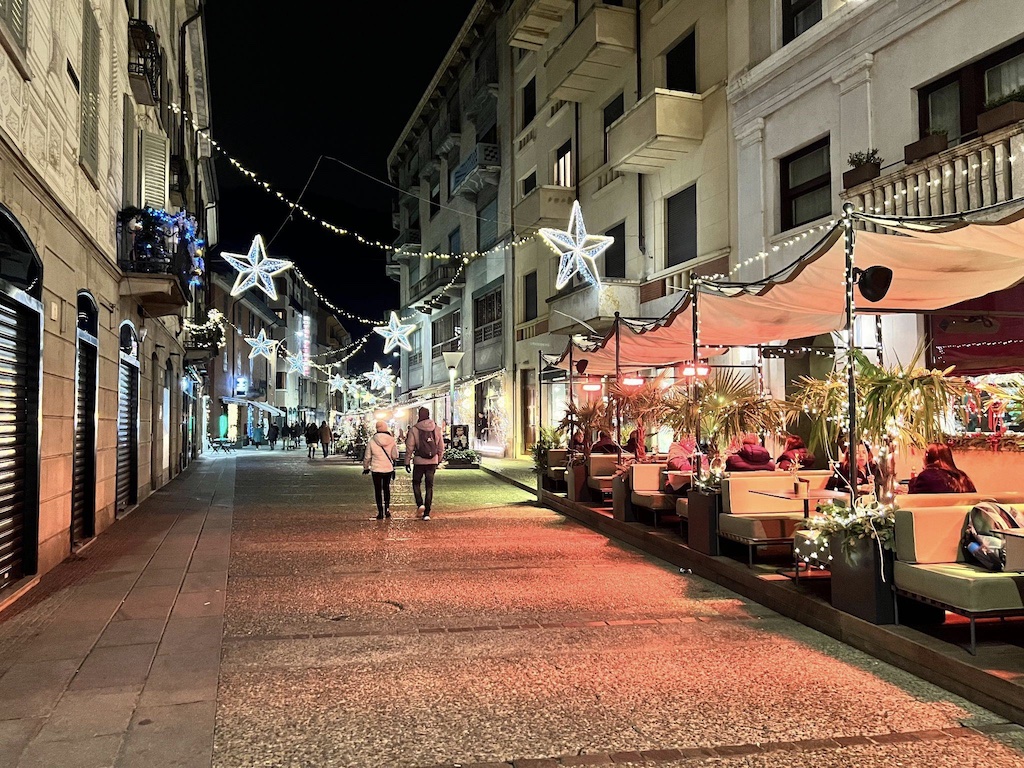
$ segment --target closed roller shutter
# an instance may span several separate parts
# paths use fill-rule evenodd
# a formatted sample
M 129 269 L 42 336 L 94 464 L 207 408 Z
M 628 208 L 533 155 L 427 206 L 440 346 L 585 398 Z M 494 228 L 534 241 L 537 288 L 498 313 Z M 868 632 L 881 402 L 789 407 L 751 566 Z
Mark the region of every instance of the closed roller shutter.
M 30 473 L 35 460 L 28 455 L 31 443 L 28 428 L 35 421 L 30 416 L 30 408 L 37 400 L 35 389 L 38 371 L 30 369 L 27 361 L 34 360 L 38 366 L 38 348 L 30 354 L 31 324 L 25 313 L 4 299 L 0 299 L 0 587 L 12 583 L 25 574 L 25 535 L 34 531 L 34 525 L 27 525 L 26 516 L 34 516 L 34 510 L 28 509 L 28 492 L 34 483 Z
M 74 470 L 72 496 L 72 522 L 71 535 L 73 544 L 81 542 L 94 535 L 95 498 L 95 428 L 96 406 L 96 377 L 97 355 L 96 347 L 81 339 L 78 344 L 75 436 L 74 447 Z
M 117 509 L 120 513 L 137 501 L 137 452 L 138 444 L 137 423 L 139 374 L 137 366 L 122 358 L 119 367 L 117 429 L 117 461 L 116 484 Z

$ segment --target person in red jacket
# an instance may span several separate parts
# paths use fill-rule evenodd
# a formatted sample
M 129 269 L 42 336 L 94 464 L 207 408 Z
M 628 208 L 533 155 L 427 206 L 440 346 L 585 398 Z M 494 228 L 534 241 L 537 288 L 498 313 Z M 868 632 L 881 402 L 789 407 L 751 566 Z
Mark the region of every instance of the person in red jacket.
M 725 470 L 730 472 L 735 471 L 775 471 L 775 464 L 767 450 L 760 443 L 759 437 L 755 434 L 745 434 L 739 450 L 726 458 Z

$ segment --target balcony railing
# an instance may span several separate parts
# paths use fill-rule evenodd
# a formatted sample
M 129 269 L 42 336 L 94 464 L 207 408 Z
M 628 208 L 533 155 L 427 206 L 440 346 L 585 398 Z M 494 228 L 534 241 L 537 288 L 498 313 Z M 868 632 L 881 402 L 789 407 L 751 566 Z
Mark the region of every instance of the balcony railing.
M 464 282 L 463 273 L 459 273 L 457 266 L 445 265 L 433 270 L 427 275 L 410 286 L 409 295 L 409 303 L 415 303 L 435 289 L 447 284 L 455 278 L 457 274 Z
M 480 344 L 495 340 L 500 340 L 502 333 L 502 321 L 500 319 L 477 327 L 474 331 L 474 339 L 475 343 Z
M 449 186 L 451 193 L 471 197 L 475 196 L 487 184 L 496 185 L 500 174 L 500 151 L 498 145 L 481 143 L 476 145 L 468 157 L 450 173 Z
M 489 61 L 480 63 L 480 67 L 475 73 L 471 84 L 470 97 L 466 105 L 466 115 L 470 120 L 475 121 L 478 115 L 492 113 L 498 94 L 498 70 L 496 61 Z
M 633 60 L 635 49 L 636 9 L 595 5 L 586 14 L 572 32 L 549 57 L 545 67 L 550 88 L 549 97 L 577 102 L 582 101 L 605 86 L 606 82 L 621 77 L 622 69 Z
M 154 28 L 141 19 L 130 19 L 128 26 L 128 73 L 133 95 L 139 105 L 155 106 L 160 100 L 160 86 L 162 61 L 157 36 Z
M 960 213 L 1024 196 L 1024 122 L 1019 122 L 951 148 L 912 164 L 870 180 L 844 191 L 842 197 L 868 213 L 905 216 L 933 216 Z M 874 226 L 867 222 L 866 229 L 875 230 Z
M 400 233 L 392 245 L 397 249 L 407 248 L 410 246 L 420 246 L 422 242 L 421 232 L 419 228 L 405 228 Z

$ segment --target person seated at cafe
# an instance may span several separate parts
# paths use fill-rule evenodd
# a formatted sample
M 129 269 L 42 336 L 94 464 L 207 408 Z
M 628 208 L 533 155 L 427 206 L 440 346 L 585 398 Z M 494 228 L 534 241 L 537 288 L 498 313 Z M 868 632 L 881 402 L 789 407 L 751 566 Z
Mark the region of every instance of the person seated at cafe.
M 639 457 L 646 454 L 645 447 L 638 441 L 638 430 L 635 429 L 630 432 L 624 451 Z
M 686 436 L 672 443 L 669 448 L 666 466 L 666 470 L 671 473 L 689 473 L 693 472 L 692 457 L 696 449 L 696 442 L 692 436 Z M 673 474 L 668 474 L 665 483 L 665 492 L 679 495 L 685 495 L 689 489 L 691 484 L 690 478 L 685 475 Z
M 927 447 L 924 457 L 924 465 L 920 474 L 910 480 L 907 492 L 911 494 L 932 493 L 975 493 L 976 488 L 970 477 L 956 466 L 950 447 L 944 444 L 932 443 Z
M 577 429 L 573 434 L 569 447 L 571 451 L 578 452 L 583 452 L 586 446 L 584 435 L 582 430 Z
M 872 493 L 875 489 L 875 479 L 878 475 L 878 468 L 873 458 L 873 454 L 866 444 L 862 443 L 857 446 L 856 456 L 857 488 L 859 493 Z M 849 491 L 850 468 L 849 464 L 848 451 L 844 451 L 843 457 L 835 467 L 832 475 L 825 487 L 830 490 Z
M 809 452 L 802 438 L 796 435 L 789 435 L 786 440 L 784 452 L 780 455 L 776 461 L 777 469 L 789 471 L 796 462 L 801 467 L 807 469 L 813 466 L 815 459 L 814 455 Z
M 775 463 L 772 459 L 769 452 L 761 445 L 759 437 L 755 434 L 747 434 L 743 436 L 740 447 L 736 452 L 727 457 L 724 471 L 730 472 L 775 470 Z
M 591 447 L 591 453 L 618 453 L 621 449 L 619 445 L 613 440 L 607 431 L 601 430 L 599 433 L 598 439 Z

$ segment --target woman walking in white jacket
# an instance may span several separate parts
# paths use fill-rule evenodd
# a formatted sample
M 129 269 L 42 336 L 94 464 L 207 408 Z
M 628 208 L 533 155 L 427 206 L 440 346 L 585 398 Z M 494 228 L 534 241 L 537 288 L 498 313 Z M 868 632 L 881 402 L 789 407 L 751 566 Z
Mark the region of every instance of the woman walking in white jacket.
M 390 507 L 391 485 L 395 472 L 395 464 L 399 456 L 397 443 L 390 433 L 386 422 L 381 420 L 376 422 L 375 428 L 376 432 L 367 443 L 363 464 L 364 469 L 363 474 L 372 474 L 376 502 L 378 513 L 375 519 L 380 520 L 391 517 Z

